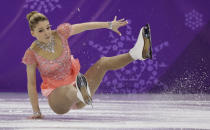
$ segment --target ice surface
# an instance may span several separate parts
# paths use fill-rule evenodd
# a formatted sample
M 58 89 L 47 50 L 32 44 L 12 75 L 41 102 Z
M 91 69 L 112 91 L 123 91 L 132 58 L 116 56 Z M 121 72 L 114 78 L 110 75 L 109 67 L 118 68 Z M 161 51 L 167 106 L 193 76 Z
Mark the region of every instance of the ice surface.
M 91 106 L 87 106 L 83 109 L 79 110 L 71 110 L 66 114 L 62 115 L 58 115 L 53 112 L 50 108 L 48 104 L 47 99 L 39 95 L 39 103 L 41 111 L 46 118 L 39 120 L 30 120 L 26 118 L 31 115 L 32 111 L 30 102 L 28 97 L 26 93 L 0 93 L 0 129 L 60 129 L 91 129 L 143 129 L 168 129 L 172 128 L 203 129 L 210 129 L 210 95 L 191 95 L 155 94 L 140 94 L 120 95 L 102 94 L 93 96 L 94 105 L 94 109 L 91 108 Z

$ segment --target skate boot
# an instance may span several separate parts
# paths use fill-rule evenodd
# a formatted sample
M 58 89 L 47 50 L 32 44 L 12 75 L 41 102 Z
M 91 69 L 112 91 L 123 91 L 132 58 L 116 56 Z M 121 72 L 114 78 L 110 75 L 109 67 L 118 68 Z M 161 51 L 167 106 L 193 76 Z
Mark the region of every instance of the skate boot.
M 152 59 L 152 49 L 151 36 L 151 32 L 149 24 L 146 24 L 145 26 L 141 28 L 137 41 L 135 45 L 129 52 L 129 53 L 134 60 L 141 60 Z
M 92 104 L 92 100 L 90 91 L 87 80 L 86 79 L 84 75 L 80 73 L 79 72 L 76 78 L 76 84 L 77 92 L 77 96 L 84 104 L 91 105 L 93 108 Z

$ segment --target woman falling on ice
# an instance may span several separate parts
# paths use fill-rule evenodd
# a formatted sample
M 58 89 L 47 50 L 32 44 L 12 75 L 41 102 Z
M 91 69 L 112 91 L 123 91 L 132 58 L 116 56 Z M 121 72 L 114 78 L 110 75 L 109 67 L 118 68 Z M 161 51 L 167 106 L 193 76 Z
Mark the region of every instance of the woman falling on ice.
M 123 19 L 119 20 L 115 17 L 113 21 L 109 22 L 90 22 L 78 24 L 71 25 L 70 23 L 64 23 L 59 25 L 55 30 L 51 30 L 50 24 L 48 19 L 45 15 L 35 11 L 31 11 L 27 16 L 32 37 L 33 35 L 36 39 L 30 46 L 26 51 L 22 59 L 22 63 L 26 64 L 27 68 L 27 85 L 28 93 L 33 110 L 33 114 L 30 118 L 36 119 L 37 118 L 44 118 L 39 108 L 38 96 L 36 89 L 36 67 L 39 71 L 43 81 L 41 85 L 41 89 L 42 95 L 48 98 L 49 105 L 54 112 L 58 114 L 62 114 L 66 113 L 71 109 L 80 109 L 87 105 L 92 105 L 92 97 L 95 93 L 107 71 L 112 70 L 116 70 L 126 66 L 130 63 L 135 60 L 144 60 L 152 57 L 151 43 L 150 28 L 148 24 L 140 29 L 140 32 L 137 41 L 132 49 L 127 53 L 111 57 L 101 57 L 95 64 L 90 67 L 84 75 L 80 71 L 80 64 L 78 59 L 74 59 L 73 55 L 71 53 L 68 42 L 68 38 L 83 31 L 96 29 L 105 28 L 109 29 L 117 33 L 121 36 L 121 34 L 117 29 L 128 24 L 128 22 Z

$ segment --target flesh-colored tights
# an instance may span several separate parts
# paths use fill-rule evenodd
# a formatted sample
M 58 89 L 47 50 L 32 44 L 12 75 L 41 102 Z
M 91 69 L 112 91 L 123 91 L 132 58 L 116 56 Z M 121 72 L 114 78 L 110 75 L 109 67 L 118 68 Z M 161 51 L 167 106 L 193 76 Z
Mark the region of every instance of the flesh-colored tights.
M 110 57 L 101 57 L 95 64 L 91 66 L 85 74 L 84 74 L 87 79 L 90 88 L 91 94 L 92 97 L 94 95 L 102 80 L 107 71 L 120 69 L 120 68 L 124 67 L 133 61 L 133 60 L 129 53 L 124 53 L 126 54 L 121 54 L 116 56 Z M 63 114 L 68 112 L 71 108 L 74 109 L 80 109 L 84 107 L 86 105 L 80 101 L 77 97 L 77 91 L 75 87 L 71 85 L 67 85 L 55 89 L 48 97 L 48 102 L 53 111 L 58 114 Z

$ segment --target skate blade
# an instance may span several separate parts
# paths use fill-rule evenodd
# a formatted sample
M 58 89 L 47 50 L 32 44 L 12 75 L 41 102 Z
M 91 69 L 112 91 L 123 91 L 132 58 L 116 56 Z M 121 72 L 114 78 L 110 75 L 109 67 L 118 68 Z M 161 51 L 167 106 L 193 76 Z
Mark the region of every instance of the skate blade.
M 150 25 L 148 24 L 146 24 L 144 28 L 143 34 L 145 45 L 148 44 L 149 44 L 149 51 L 144 58 L 147 59 L 152 59 L 152 49 L 151 34 Z

